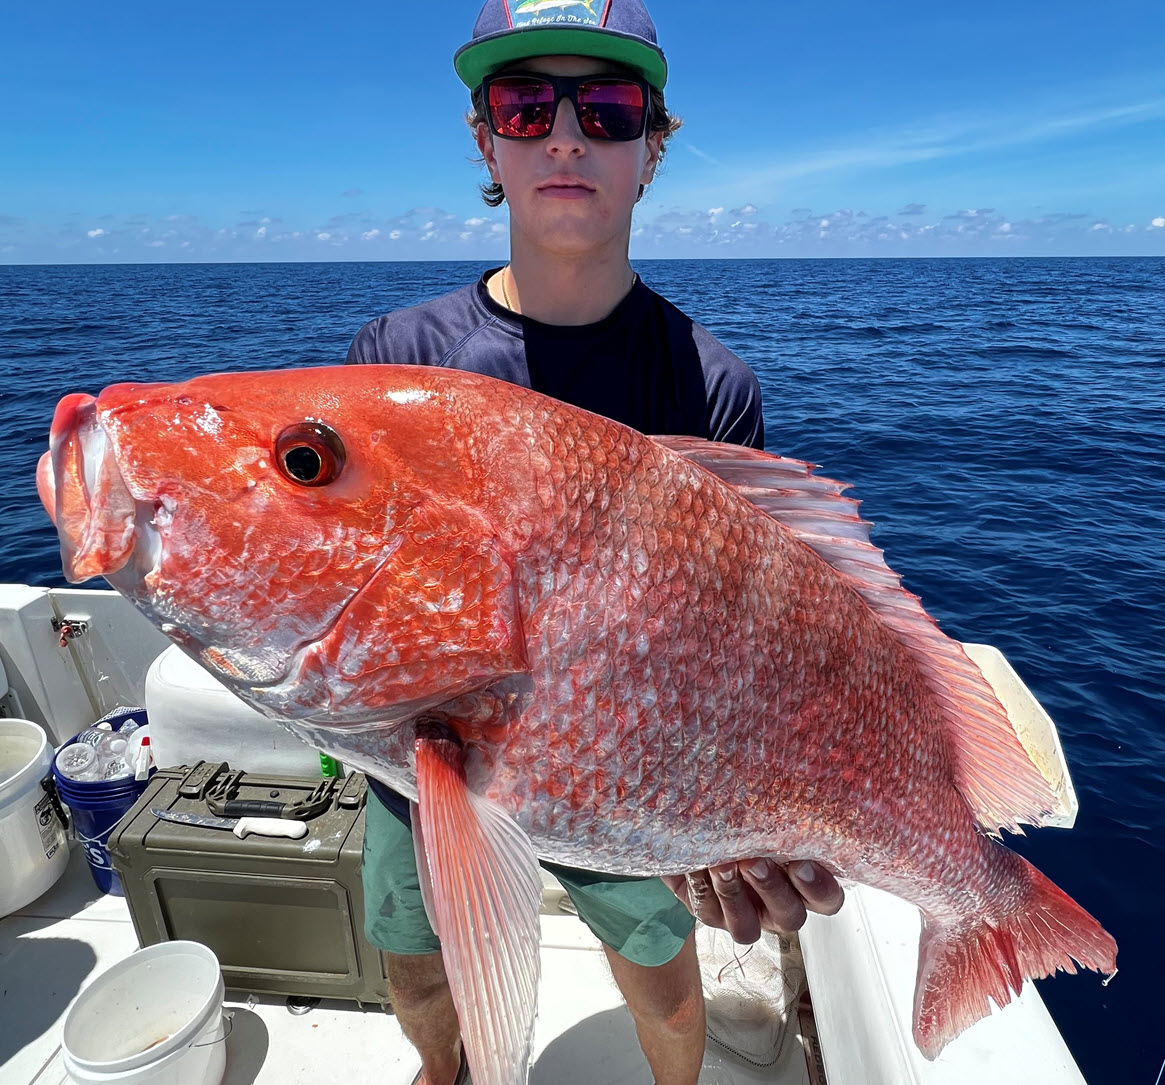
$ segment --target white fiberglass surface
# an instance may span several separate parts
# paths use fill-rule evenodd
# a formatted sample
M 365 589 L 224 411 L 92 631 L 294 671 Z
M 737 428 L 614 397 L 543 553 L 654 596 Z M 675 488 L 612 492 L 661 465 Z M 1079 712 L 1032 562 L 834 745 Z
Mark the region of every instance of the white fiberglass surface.
M 60 1059 L 61 1025 L 68 1006 L 83 987 L 138 947 L 125 899 L 97 893 L 79 848 L 73 850 L 68 871 L 55 888 L 16 915 L 0 920 L 0 971 L 4 976 L 0 998 L 0 1081 L 7 1085 L 70 1085 Z M 284 997 L 227 989 L 224 1009 L 230 1014 L 225 1085 L 316 1085 L 342 1074 L 347 1080 L 409 1085 L 420 1061 L 402 1034 L 395 1016 L 376 1007 L 363 1010 L 350 1001 L 325 1000 L 302 1016 L 289 1014 Z M 652 1077 L 637 1044 L 633 1023 L 611 978 L 598 943 L 578 919 L 569 915 L 541 916 L 542 983 L 529 1085 L 651 1085 Z M 709 1044 L 700 1085 L 811 1085 L 800 1041 L 794 1029 L 776 1064 L 759 1071 Z

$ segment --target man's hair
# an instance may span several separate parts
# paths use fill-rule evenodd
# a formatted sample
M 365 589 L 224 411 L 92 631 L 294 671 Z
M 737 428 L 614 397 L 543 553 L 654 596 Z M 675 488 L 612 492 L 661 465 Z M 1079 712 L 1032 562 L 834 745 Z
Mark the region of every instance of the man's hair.
M 646 128 L 646 134 L 663 132 L 659 156 L 661 163 L 667 148 L 667 142 L 682 125 L 682 120 L 668 112 L 662 91 L 654 87 L 649 87 L 649 104 Z M 465 119 L 472 130 L 476 131 L 476 125 L 486 123 L 485 107 L 482 89 L 480 85 L 471 92 L 471 108 Z M 505 201 L 505 194 L 501 184 L 490 182 L 479 185 L 483 201 L 491 207 L 498 207 Z M 637 200 L 643 197 L 645 185 L 640 185 Z M 475 160 L 484 163 L 483 159 L 479 157 Z

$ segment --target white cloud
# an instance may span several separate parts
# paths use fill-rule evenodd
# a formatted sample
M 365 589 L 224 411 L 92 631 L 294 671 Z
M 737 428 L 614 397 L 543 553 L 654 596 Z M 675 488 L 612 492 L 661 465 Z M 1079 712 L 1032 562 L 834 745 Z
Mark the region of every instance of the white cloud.
M 685 142 L 681 144 L 698 157 L 714 165 L 718 166 L 722 165 L 721 161 L 701 149 L 690 143 Z
M 869 171 L 957 157 L 987 155 L 1006 148 L 1027 148 L 1034 144 L 1054 142 L 1080 133 L 1153 123 L 1165 117 L 1165 96 L 1142 95 L 1137 99 L 1115 102 L 1110 87 L 1095 87 L 1061 92 L 1026 104 L 1023 109 L 1006 105 L 953 115 L 921 116 L 878 130 L 855 131 L 832 146 L 781 147 L 764 159 L 751 152 L 747 160 L 741 155 L 726 164 L 726 174 L 718 188 L 726 194 L 762 193 L 766 196 L 789 181 L 823 174 Z
M 649 258 L 656 255 L 697 257 L 726 251 L 764 257 L 829 255 L 827 256 L 1039 254 L 1078 250 L 1086 238 L 1093 251 L 1106 251 L 1117 231 L 1102 221 L 1098 230 L 1090 228 L 1099 220 L 1079 213 L 1053 212 L 1036 218 L 1016 220 L 990 208 L 965 209 L 945 214 L 937 208 L 924 215 L 904 216 L 844 208 L 825 213 L 806 208 L 794 209 L 783 222 L 760 215 L 728 222 L 710 219 L 707 210 L 669 210 L 650 219 L 639 213 L 633 235 L 633 258 Z
M 1165 215 L 1142 217 L 1136 224 L 1120 225 L 1097 213 L 1049 212 L 1037 217 L 1016 218 L 968 200 L 959 208 L 894 202 L 881 209 L 798 207 L 787 213 L 742 200 L 748 193 L 738 193 L 730 209 L 729 200 L 706 199 L 664 209 L 641 205 L 635 212 L 632 256 L 637 259 L 658 256 L 833 256 L 1052 255 L 1063 252 L 1108 254 L 1148 252 L 1165 233 Z M 396 258 L 483 259 L 504 256 L 508 222 L 491 214 L 454 215 L 436 207 L 418 207 L 379 219 L 364 211 L 305 227 L 276 216 L 257 216 L 226 228 L 191 215 L 154 217 L 142 214 L 99 218 L 105 225 L 88 229 L 80 219 L 60 235 L 62 250 L 86 236 L 104 247 L 84 250 L 88 259 L 107 258 L 116 244 L 125 259 L 260 259 L 277 245 L 283 259 L 319 259 L 325 243 L 335 259 L 364 259 L 384 241 Z

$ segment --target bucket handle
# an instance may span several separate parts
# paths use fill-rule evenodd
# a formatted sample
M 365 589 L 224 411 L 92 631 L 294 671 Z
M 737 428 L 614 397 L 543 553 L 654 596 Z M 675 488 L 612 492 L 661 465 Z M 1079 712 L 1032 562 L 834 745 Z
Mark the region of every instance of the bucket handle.
M 49 774 L 40 781 L 40 785 L 50 798 L 51 804 L 64 829 L 68 830 L 70 826 L 69 819 L 61 802 L 55 779 L 50 769 Z
M 233 1022 L 235 1014 L 235 1010 L 224 1010 L 222 1015 L 226 1023 L 226 1027 L 223 1036 L 215 1040 L 209 1041 L 205 1043 L 196 1043 L 189 1045 L 192 1048 L 201 1048 L 215 1045 L 226 1040 L 230 1036 L 233 1031 Z

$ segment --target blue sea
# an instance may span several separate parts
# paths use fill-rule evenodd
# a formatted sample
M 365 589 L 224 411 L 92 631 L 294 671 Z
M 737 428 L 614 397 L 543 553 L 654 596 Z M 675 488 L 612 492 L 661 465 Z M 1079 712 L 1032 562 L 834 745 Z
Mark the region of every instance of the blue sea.
M 1104 923 L 1120 943 L 1120 973 L 1107 988 L 1092 973 L 1041 982 L 1042 993 L 1090 1084 L 1153 1085 L 1165 1056 L 1161 993 L 1165 972 L 1161 916 L 1165 887 L 1165 267 L 1162 259 L 972 259 L 888 261 L 648 261 L 635 264 L 644 281 L 700 321 L 755 369 L 764 391 L 768 448 L 822 465 L 824 474 L 852 482 L 888 560 L 951 636 L 998 645 L 1058 724 L 1081 805 L 1075 830 L 1037 830 L 1011 842 Z M 472 281 L 486 265 L 466 263 L 339 263 L 333 264 L 0 266 L 0 421 L 10 456 L 0 491 L 0 581 L 63 584 L 54 533 L 36 498 L 34 471 L 58 397 L 126 380 L 176 380 L 206 372 L 340 363 L 355 332 L 368 319 Z

